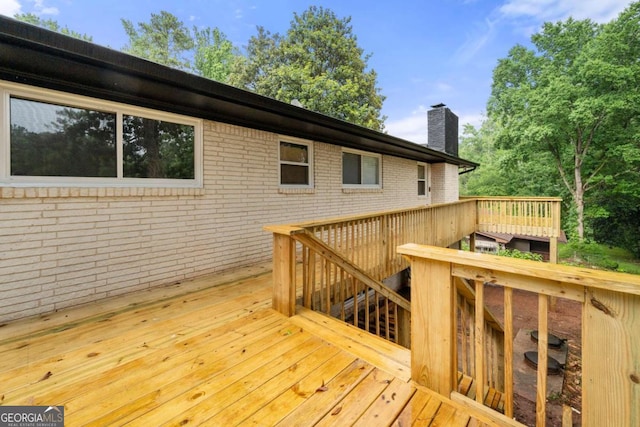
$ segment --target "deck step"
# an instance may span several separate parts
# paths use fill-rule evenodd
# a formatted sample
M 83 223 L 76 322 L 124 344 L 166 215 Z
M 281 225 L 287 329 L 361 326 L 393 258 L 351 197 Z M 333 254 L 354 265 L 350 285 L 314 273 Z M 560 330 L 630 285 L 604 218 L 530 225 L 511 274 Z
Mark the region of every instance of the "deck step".
M 361 329 L 345 323 L 326 315 L 298 306 L 296 315 L 291 318 L 292 322 L 304 329 L 365 360 L 404 381 L 409 381 L 411 373 L 410 367 L 411 357 L 410 350 L 406 348 L 369 333 Z

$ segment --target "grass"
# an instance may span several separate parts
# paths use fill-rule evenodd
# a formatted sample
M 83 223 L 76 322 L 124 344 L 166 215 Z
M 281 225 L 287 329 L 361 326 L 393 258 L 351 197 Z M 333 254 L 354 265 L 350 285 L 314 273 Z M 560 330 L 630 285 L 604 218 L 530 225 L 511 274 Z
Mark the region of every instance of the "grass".
M 573 242 L 559 245 L 559 258 L 561 263 L 572 265 L 586 266 L 587 267 L 633 274 L 640 274 L 640 260 L 634 258 L 634 257 L 628 250 L 590 242 Z

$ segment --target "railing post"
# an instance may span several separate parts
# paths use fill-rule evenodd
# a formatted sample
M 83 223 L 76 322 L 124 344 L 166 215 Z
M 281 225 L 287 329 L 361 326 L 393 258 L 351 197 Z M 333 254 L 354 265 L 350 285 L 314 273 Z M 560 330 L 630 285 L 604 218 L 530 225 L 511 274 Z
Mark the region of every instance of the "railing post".
M 293 316 L 296 311 L 296 242 L 291 235 L 302 230 L 298 228 L 286 226 L 269 226 L 264 229 L 273 232 L 273 287 L 272 308 L 277 311 L 286 316 Z
M 640 358 L 640 295 L 635 295 L 601 289 L 589 289 L 586 294 L 586 299 L 583 310 L 582 353 L 582 422 L 584 426 L 601 426 L 605 425 L 627 427 L 640 425 Z
M 411 366 L 412 379 L 418 383 L 431 389 L 449 398 L 451 392 L 457 389 L 457 359 L 455 351 L 456 328 L 455 313 L 455 287 L 451 274 L 451 264 L 447 262 L 429 260 L 410 256 L 412 276 L 411 293 Z

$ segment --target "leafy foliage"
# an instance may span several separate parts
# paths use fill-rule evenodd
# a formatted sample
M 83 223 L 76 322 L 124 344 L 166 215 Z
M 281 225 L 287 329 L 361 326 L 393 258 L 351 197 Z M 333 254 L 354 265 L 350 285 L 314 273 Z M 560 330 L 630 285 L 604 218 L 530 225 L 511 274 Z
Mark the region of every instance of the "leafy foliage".
M 497 256 L 503 256 L 513 258 L 529 260 L 536 261 L 543 261 L 543 257 L 539 254 L 530 252 L 523 252 L 516 249 L 504 249 L 497 252 Z
M 616 19 L 607 25 L 597 25 L 589 20 L 546 23 L 541 32 L 531 37 L 535 51 L 518 45 L 512 48 L 507 58 L 500 60 L 495 70 L 491 98 L 488 104 L 489 117 L 497 123 L 496 145 L 509 151 L 510 156 L 545 173 L 540 175 L 553 182 L 549 195 L 562 195 L 565 191 L 572 203 L 571 212 L 575 214 L 576 235 L 580 239 L 585 238 L 585 215 L 592 227 L 596 218 L 610 215 L 612 211 L 605 206 L 594 208 L 597 200 L 606 192 L 637 193 L 639 183 L 638 170 L 640 154 L 638 119 L 639 114 L 640 54 L 640 3 L 634 3 Z M 535 167 L 535 163 L 549 163 L 555 166 L 554 174 L 546 175 L 550 171 Z M 559 191 L 555 182 L 561 182 L 565 189 Z
M 174 15 L 162 10 L 159 14 L 151 14 L 151 19 L 149 23 L 138 23 L 136 27 L 130 20 L 120 19 L 129 39 L 129 44 L 122 49 L 125 52 L 177 69 L 189 69 L 190 65 L 189 61 L 184 55 L 194 47 L 194 42 L 188 29 Z
M 151 61 L 245 89 L 286 102 L 298 101 L 305 108 L 379 131 L 383 131 L 385 118 L 381 113 L 384 97 L 377 86 L 377 73 L 367 67 L 369 56 L 359 47 L 350 23 L 351 18 L 339 18 L 329 9 L 312 6 L 301 14 L 296 14 L 286 35 L 273 34 L 259 26 L 257 34 L 250 39 L 244 56 L 218 28 L 188 28 L 174 15 L 166 11 L 151 15 L 149 22 L 134 23 L 126 19 L 120 19 L 129 40 L 123 51 Z M 16 16 L 24 21 L 90 41 L 90 37 L 60 27 L 54 20 L 43 20 L 32 14 Z
M 637 256 L 627 250 L 593 242 L 579 242 L 575 241 L 559 245 L 559 257 L 561 262 L 565 264 L 617 271 L 632 274 L 640 274 L 640 264 L 637 260 Z
M 193 32 L 195 40 L 195 55 L 193 68 L 201 76 L 214 80 L 225 83 L 229 81 L 230 76 L 233 64 L 237 59 L 239 54 L 233 44 L 227 39 L 226 35 L 217 28 L 207 28 L 200 30 L 194 27 Z
M 380 114 L 384 98 L 377 86 L 377 73 L 373 70 L 367 70 L 368 57 L 358 45 L 348 18 L 339 19 L 328 9 L 312 6 L 300 15 L 296 14 L 286 35 L 273 34 L 258 26 L 258 34 L 250 39 L 245 57 L 236 64 L 231 80 L 233 84 L 285 102 L 297 100 L 306 108 L 373 129 L 382 130 L 384 126 L 384 118 Z

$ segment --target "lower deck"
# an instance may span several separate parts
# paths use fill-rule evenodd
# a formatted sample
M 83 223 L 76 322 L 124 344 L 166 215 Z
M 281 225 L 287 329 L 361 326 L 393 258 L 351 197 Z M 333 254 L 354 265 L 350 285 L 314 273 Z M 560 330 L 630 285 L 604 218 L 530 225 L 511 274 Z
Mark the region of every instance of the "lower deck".
M 265 268 L 213 276 L 59 312 L 47 316 L 15 322 L 0 326 L 0 405 L 64 405 L 66 426 L 93 425 L 257 425 L 261 426 L 354 425 L 451 425 L 456 426 L 493 425 L 492 421 L 479 413 L 471 417 L 469 409 L 411 382 L 408 350 L 318 314 L 299 309 L 297 316 L 287 318 L 271 309 L 271 275 Z

